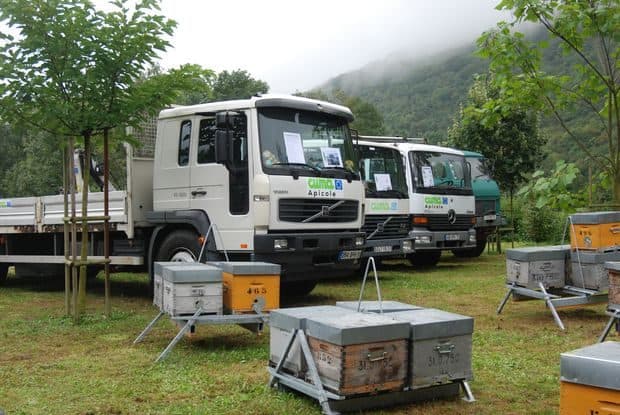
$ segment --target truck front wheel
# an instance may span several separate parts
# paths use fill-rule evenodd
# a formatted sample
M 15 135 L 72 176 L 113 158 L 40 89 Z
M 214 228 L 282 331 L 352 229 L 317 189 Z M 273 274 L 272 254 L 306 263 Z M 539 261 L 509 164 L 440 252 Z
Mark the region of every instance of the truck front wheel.
M 486 240 L 478 240 L 476 246 L 472 248 L 457 250 L 451 250 L 455 257 L 466 258 L 471 258 L 478 257 L 484 252 L 487 243 Z
M 165 237 L 158 249 L 155 257 L 155 261 L 175 262 L 196 262 L 201 250 L 201 246 L 198 240 L 198 236 L 193 232 L 189 230 L 179 230 L 172 232 Z
M 410 254 L 407 257 L 411 265 L 415 267 L 434 267 L 439 262 L 441 255 L 441 250 L 435 251 L 421 251 Z

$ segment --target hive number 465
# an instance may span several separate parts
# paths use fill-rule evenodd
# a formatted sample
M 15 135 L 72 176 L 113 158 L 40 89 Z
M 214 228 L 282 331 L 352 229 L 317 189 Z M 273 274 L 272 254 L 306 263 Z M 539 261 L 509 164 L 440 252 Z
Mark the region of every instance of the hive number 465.
M 255 294 L 267 294 L 267 290 L 265 287 L 259 288 L 255 288 L 249 287 L 246 292 L 250 295 Z

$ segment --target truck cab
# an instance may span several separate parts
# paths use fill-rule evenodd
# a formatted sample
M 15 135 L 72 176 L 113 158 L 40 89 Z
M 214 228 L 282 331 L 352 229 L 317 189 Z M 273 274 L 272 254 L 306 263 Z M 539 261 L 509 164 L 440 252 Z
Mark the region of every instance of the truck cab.
M 354 143 L 358 154 L 360 172 L 365 185 L 366 204 L 365 219 L 363 230 L 366 234 L 366 242 L 363 256 L 367 258 L 372 256 L 377 261 L 388 258 L 402 258 L 413 252 L 413 240 L 410 236 L 411 224 L 409 212 L 409 195 L 406 176 L 406 164 L 403 156 L 393 144 L 370 141 L 361 135 Z

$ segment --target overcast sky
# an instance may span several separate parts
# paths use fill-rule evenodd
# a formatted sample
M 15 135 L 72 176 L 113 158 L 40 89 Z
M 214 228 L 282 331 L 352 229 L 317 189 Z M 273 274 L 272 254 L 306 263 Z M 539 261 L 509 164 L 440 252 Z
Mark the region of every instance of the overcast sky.
M 414 55 L 443 50 L 471 42 L 483 31 L 509 16 L 494 9 L 499 0 L 384 0 L 380 1 L 352 0 L 316 0 L 310 1 L 270 0 L 207 1 L 203 0 L 162 0 L 162 13 L 177 21 L 178 25 L 172 40 L 172 46 L 163 57 L 162 65 L 168 69 L 189 62 L 219 71 L 223 70 L 245 69 L 255 77 L 268 82 L 272 92 L 287 93 L 308 90 L 341 73 L 357 69 L 368 63 L 402 50 Z

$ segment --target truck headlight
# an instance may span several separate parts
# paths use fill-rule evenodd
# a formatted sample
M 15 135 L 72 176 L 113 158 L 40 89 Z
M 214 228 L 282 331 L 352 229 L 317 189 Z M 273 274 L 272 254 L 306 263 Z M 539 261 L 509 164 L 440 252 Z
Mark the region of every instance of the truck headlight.
M 469 237 L 469 242 L 474 243 L 476 243 L 476 235 L 474 234 L 470 234 Z
M 408 252 L 412 251 L 412 241 L 410 240 L 404 240 L 402 244 L 402 247 L 403 251 Z
M 279 250 L 288 249 L 288 243 L 287 239 L 274 239 L 274 249 Z
M 360 247 L 363 246 L 365 242 L 365 238 L 363 237 L 357 237 L 354 239 L 354 243 L 356 247 Z

